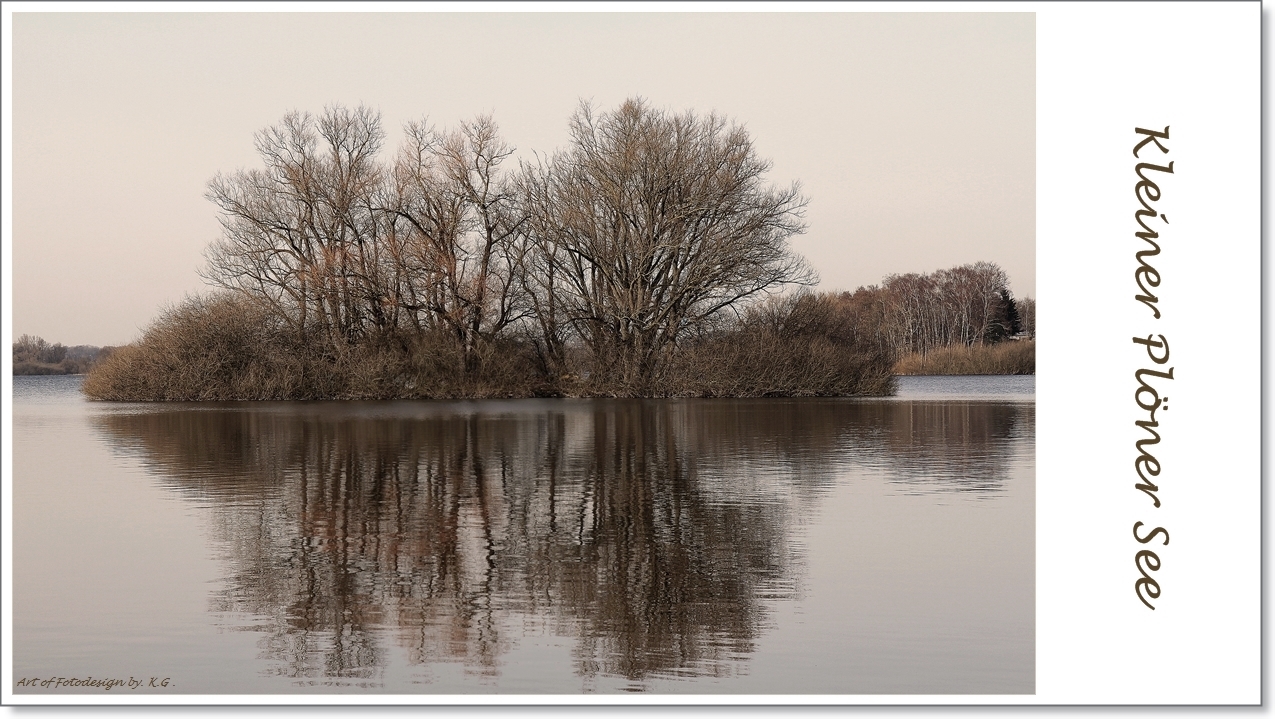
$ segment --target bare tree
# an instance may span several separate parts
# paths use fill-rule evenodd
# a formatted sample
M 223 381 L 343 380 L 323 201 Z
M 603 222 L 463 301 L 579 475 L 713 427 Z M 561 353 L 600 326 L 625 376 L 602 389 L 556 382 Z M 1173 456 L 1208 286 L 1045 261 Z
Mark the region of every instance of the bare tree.
M 1003 305 L 1002 291 L 1007 289 L 1008 277 L 1004 270 L 994 263 L 983 261 L 961 267 L 970 275 L 970 291 L 971 322 L 972 332 L 967 344 L 986 344 L 991 336 L 996 334 L 993 326 L 1001 321 L 1004 310 Z
M 882 321 L 891 346 L 901 351 L 918 353 L 923 357 L 932 349 L 957 345 L 969 346 L 994 342 L 1006 336 L 1005 319 L 1008 277 L 998 265 L 988 262 L 979 262 L 923 274 L 890 275 L 884 280 L 885 308 Z
M 1024 297 L 1017 300 L 1017 308 L 1019 315 L 1023 335 L 1031 339 L 1035 339 L 1035 317 L 1036 301 L 1030 297 Z
M 540 257 L 539 271 L 551 274 L 540 283 L 541 297 L 551 300 L 592 353 L 593 372 L 616 384 L 624 394 L 647 391 L 662 361 L 686 332 L 782 284 L 814 282 L 814 272 L 787 247 L 787 238 L 804 230 L 802 215 L 805 202 L 796 185 L 780 190 L 762 184 L 770 163 L 758 157 L 747 131 L 717 115 L 675 114 L 650 108 L 643 99 L 630 99 L 613 112 L 599 114 L 582 104 L 570 121 L 571 146 L 529 172 L 528 213 L 543 220 L 529 223 L 528 230 L 542 234 L 534 244 L 554 254 Z
M 496 124 L 489 116 L 481 116 L 449 133 L 439 133 L 424 123 L 411 123 L 406 126 L 407 141 L 394 166 L 396 198 L 387 210 L 393 215 L 403 239 L 395 253 L 407 269 L 411 307 L 428 311 L 432 323 L 452 333 L 463 349 L 467 369 L 473 370 L 478 342 L 491 339 L 525 314 L 515 267 L 519 257 L 512 249 L 513 236 L 520 223 L 512 183 L 502 175 L 500 166 L 514 150 L 500 139 Z
M 221 209 L 222 236 L 209 247 L 205 277 L 218 286 L 243 291 L 267 301 L 303 335 L 314 325 L 335 349 L 357 340 L 371 326 L 388 326 L 378 239 L 381 230 L 374 204 L 384 176 L 375 158 L 384 140 L 378 113 L 362 106 L 353 110 L 333 105 L 317 118 L 307 113 L 290 113 L 278 124 L 256 134 L 256 147 L 265 164 L 265 170 L 242 170 L 230 175 L 219 175 L 210 182 L 207 197 Z
M 573 325 L 567 315 L 564 301 L 567 251 L 558 241 L 560 235 L 552 186 L 547 169 L 541 166 L 524 166 L 518 182 L 518 194 L 521 206 L 521 229 L 516 238 L 515 250 L 518 258 L 518 279 L 535 325 L 530 335 L 543 371 L 549 378 L 567 377 L 566 345 L 572 336 Z

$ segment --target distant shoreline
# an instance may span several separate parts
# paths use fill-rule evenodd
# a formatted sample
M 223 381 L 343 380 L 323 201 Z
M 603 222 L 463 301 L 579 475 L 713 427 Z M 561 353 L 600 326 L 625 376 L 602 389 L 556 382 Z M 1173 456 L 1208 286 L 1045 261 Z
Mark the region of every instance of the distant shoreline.
M 13 376 L 60 376 L 77 375 L 82 376 L 88 373 L 82 370 L 78 371 L 72 371 L 64 369 L 56 365 L 46 365 L 34 366 L 28 363 L 15 364 L 13 370 Z
M 13 345 L 13 376 L 26 376 L 87 374 L 95 363 L 109 355 L 115 348 L 86 345 L 65 346 L 60 343 L 50 344 L 40 337 L 23 334 Z

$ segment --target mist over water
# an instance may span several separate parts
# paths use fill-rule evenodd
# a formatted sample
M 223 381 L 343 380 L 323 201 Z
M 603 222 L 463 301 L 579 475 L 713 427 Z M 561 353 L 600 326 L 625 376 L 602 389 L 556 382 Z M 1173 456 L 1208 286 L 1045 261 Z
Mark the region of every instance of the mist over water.
M 899 397 L 884 399 L 664 400 L 536 400 L 453 402 L 242 403 L 142 405 L 83 402 L 76 378 L 15 378 L 15 675 L 172 676 L 172 692 L 577 693 L 583 691 L 743 693 L 1031 693 L 1034 689 L 1034 396 L 1030 378 L 902 378 Z

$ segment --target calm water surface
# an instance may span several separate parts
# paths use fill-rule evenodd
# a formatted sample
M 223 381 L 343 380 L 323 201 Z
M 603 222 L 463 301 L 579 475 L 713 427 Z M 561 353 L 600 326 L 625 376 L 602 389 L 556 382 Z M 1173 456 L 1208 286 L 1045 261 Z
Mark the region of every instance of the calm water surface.
M 169 678 L 167 688 L 112 689 L 115 693 L 561 693 L 639 691 L 674 693 L 1030 693 L 1034 691 L 1034 377 L 902 377 L 898 397 L 882 399 L 236 403 L 144 405 L 86 402 L 76 377 L 15 377 L 14 382 L 14 677 Z

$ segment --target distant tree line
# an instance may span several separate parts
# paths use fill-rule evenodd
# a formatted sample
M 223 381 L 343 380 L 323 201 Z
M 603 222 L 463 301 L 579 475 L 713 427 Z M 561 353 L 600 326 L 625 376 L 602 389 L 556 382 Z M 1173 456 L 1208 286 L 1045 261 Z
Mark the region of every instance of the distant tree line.
M 925 353 L 933 349 L 957 346 L 991 345 L 1008 339 L 1034 339 L 1034 300 L 1015 300 L 1008 288 L 1008 276 L 998 265 L 990 262 L 978 262 L 924 274 L 911 273 L 889 275 L 881 284 L 858 289 L 855 294 L 856 301 L 880 305 L 879 331 L 896 351 Z
M 67 347 L 60 343 L 50 344 L 41 337 L 23 334 L 13 345 L 13 375 L 44 375 L 83 374 L 89 369 L 97 358 L 104 352 L 104 348 L 84 345 Z
M 860 288 L 846 300 L 875 314 L 878 341 L 884 342 L 900 360 L 894 370 L 900 374 L 1034 374 L 1035 302 L 1031 298 L 1015 299 L 1008 287 L 1008 276 L 998 265 L 990 262 L 977 262 L 924 274 L 913 273 L 890 275 L 879 285 Z

